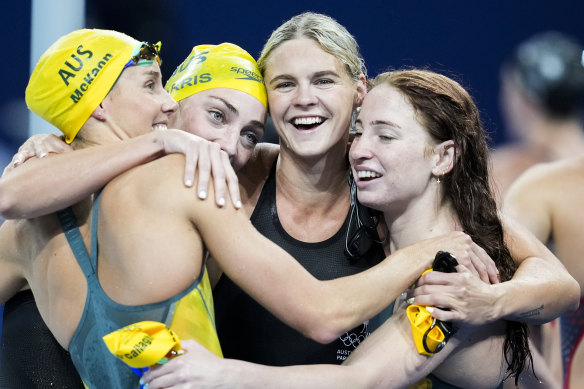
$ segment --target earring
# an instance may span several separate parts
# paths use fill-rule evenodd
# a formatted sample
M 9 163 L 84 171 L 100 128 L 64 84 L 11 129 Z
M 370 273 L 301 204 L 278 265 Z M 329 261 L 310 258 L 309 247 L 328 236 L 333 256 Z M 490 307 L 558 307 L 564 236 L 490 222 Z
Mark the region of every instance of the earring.
M 443 170 L 441 175 L 438 176 L 436 182 L 439 184 L 441 182 L 440 178 L 443 177 L 444 177 L 445 173 L 445 171 Z

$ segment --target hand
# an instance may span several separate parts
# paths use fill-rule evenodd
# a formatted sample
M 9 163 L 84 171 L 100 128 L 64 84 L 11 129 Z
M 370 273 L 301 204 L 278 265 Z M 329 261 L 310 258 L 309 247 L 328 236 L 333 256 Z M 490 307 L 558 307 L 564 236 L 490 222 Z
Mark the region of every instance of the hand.
M 446 251 L 452 254 L 456 258 L 458 263 L 463 266 L 486 283 L 494 284 L 499 282 L 498 275 L 499 273 L 494 262 L 484 250 L 474 242 L 466 233 L 455 231 L 450 233 L 431 239 L 420 242 L 422 244 L 433 250 L 432 259 L 437 251 Z
M 181 153 L 185 155 L 186 161 L 184 180 L 186 186 L 191 187 L 194 181 L 195 173 L 198 166 L 198 179 L 197 192 L 201 200 L 207 197 L 210 176 L 212 173 L 214 186 L 216 204 L 220 207 L 225 206 L 225 194 L 227 186 L 234 207 L 241 208 L 241 203 L 238 178 L 230 163 L 228 155 L 222 150 L 218 144 L 206 140 L 193 134 L 178 130 L 168 129 L 170 130 L 160 131 L 161 136 L 165 153 Z
M 482 325 L 498 319 L 493 309 L 494 304 L 497 298 L 495 289 L 480 279 L 464 266 L 458 265 L 456 273 L 444 273 L 436 271 L 429 272 L 420 278 L 412 294 L 415 304 L 431 306 L 429 310 L 434 318 L 444 321 L 451 321 L 473 325 Z
M 200 389 L 209 388 L 220 388 L 219 381 L 222 376 L 220 367 L 223 360 L 195 341 L 189 339 L 180 342 L 185 354 L 174 358 L 164 365 L 159 365 L 152 367 L 143 375 L 142 380 L 148 385 L 148 389 L 169 388 L 178 389 L 182 388 L 186 389 L 195 387 Z
M 19 148 L 17 153 L 13 157 L 11 162 L 5 169 L 3 175 L 8 173 L 13 169 L 17 167 L 34 157 L 43 158 L 49 155 L 49 153 L 62 153 L 72 151 L 71 147 L 59 137 L 53 134 L 39 134 L 31 137 Z

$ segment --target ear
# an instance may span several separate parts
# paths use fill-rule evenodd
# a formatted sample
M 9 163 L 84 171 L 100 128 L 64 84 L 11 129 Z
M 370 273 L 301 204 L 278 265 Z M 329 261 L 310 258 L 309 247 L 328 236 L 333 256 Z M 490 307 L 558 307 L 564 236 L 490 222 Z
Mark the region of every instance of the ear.
M 456 150 L 455 145 L 453 140 L 450 140 L 443 142 L 434 147 L 434 157 L 435 159 L 434 166 L 432 169 L 432 174 L 437 177 L 440 177 L 452 171 L 455 159 L 456 154 Z
M 362 103 L 364 98 L 367 93 L 367 81 L 365 76 L 362 72 L 359 76 L 359 79 L 355 82 L 357 82 L 357 89 L 355 94 L 354 103 L 354 107 L 359 107 Z
M 105 110 L 102 105 L 101 103 L 92 113 L 91 116 L 92 117 L 100 121 L 105 121 Z

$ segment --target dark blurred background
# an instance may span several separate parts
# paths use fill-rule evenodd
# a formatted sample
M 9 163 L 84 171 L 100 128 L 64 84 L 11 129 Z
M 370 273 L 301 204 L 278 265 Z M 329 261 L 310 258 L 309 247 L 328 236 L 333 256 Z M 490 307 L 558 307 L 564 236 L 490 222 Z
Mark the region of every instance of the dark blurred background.
M 357 37 L 371 77 L 388 68 L 407 66 L 422 66 L 447 73 L 462 82 L 476 99 L 495 146 L 507 140 L 498 104 L 499 72 L 502 61 L 518 43 L 538 32 L 549 30 L 561 31 L 584 41 L 584 0 L 480 1 L 395 1 L 341 2 L 337 1 L 247 2 L 168 0 L 86 0 L 84 26 L 119 30 L 142 40 L 163 42 L 163 74 L 166 79 L 196 44 L 212 44 L 228 41 L 240 45 L 257 58 L 263 44 L 274 29 L 293 15 L 309 10 L 328 14 L 347 27 Z M 2 85 L 4 89 L 0 99 L 0 164 L 4 165 L 29 134 L 27 110 L 24 101 L 24 92 L 30 72 L 31 0 L 3 0 L 0 6 L 0 19 L 3 31 L 2 58 Z M 72 0 L 45 0 L 54 3 L 54 11 L 42 16 L 57 22 Z

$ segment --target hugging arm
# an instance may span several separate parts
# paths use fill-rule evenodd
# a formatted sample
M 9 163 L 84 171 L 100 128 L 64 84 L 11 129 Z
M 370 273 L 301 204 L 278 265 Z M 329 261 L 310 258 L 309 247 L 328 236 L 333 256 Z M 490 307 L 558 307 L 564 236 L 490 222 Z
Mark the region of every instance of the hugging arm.
M 407 319 L 402 314 L 393 316 L 356 348 L 343 365 L 310 365 L 283 367 L 272 367 L 236 360 L 219 358 L 194 341 L 186 341 L 182 343 L 186 351 L 184 355 L 174 359 L 165 365 L 159 366 L 145 373 L 144 378 L 150 389 L 167 388 L 174 389 L 196 387 L 200 389 L 211 388 L 279 388 L 283 389 L 304 388 L 334 389 L 339 388 L 371 389 L 388 388 L 404 388 L 420 381 L 442 363 L 461 342 L 467 334 L 461 332 L 453 337 L 441 352 L 431 357 L 418 354 L 415 348 Z
M 15 223 L 11 221 L 5 221 L 0 228 L 0 305 L 4 303 L 14 296 L 19 291 L 27 285 L 26 280 L 22 272 L 22 268 L 18 262 L 14 260 L 16 247 L 15 242 L 17 238 Z
M 230 207 L 220 210 L 201 202 L 189 207 L 192 221 L 201 235 L 209 251 L 225 273 L 251 296 L 281 320 L 310 338 L 322 343 L 329 343 L 343 333 L 379 313 L 398 297 L 432 262 L 437 251 L 446 247 L 463 256 L 474 256 L 472 239 L 462 233 L 453 233 L 419 242 L 396 252 L 376 266 L 355 275 L 320 282 L 304 269 L 293 257 L 255 230 L 246 216 Z
M 450 308 L 451 311 L 436 309 L 432 316 L 442 320 L 450 320 L 463 321 L 476 324 L 492 322 L 498 319 L 504 319 L 523 322 L 529 324 L 540 324 L 553 320 L 565 311 L 577 309 L 581 290 L 578 284 L 561 263 L 539 240 L 524 227 L 510 218 L 504 218 L 505 243 L 519 266 L 514 275 L 510 281 L 492 285 L 482 284 L 468 272 L 462 271 L 450 274 L 434 272 L 424 275 L 420 280 L 414 294 L 416 303 Z
M 12 162 L 30 160 L 13 169 L 8 169 L 0 180 L 0 214 L 7 219 L 28 218 L 46 215 L 71 205 L 87 197 L 118 175 L 133 167 L 147 162 L 169 153 L 182 153 L 186 155 L 184 181 L 187 186 L 192 186 L 195 169 L 198 163 L 199 171 L 198 192 L 201 199 L 206 196 L 209 178 L 212 171 L 217 192 L 215 197 L 218 205 L 222 205 L 227 184 L 233 204 L 240 207 L 238 179 L 230 165 L 228 157 L 216 144 L 179 130 L 152 131 L 153 132 L 120 142 L 90 147 L 73 152 L 67 152 L 46 158 L 29 158 L 37 152 L 44 156 L 51 152 L 65 151 L 66 147 L 53 146 L 50 150 L 31 140 L 28 148 L 23 146 Z

